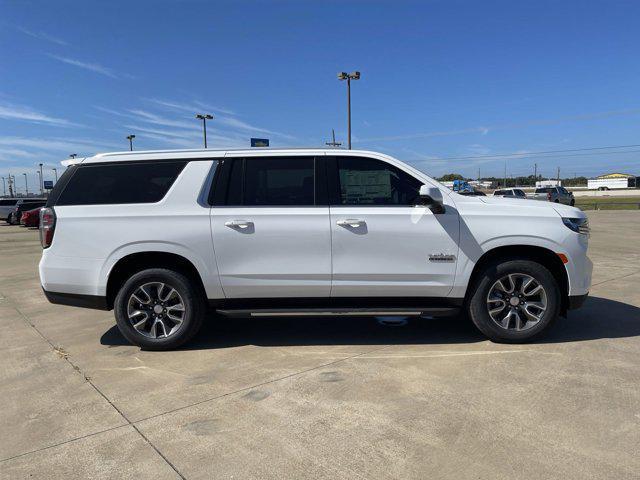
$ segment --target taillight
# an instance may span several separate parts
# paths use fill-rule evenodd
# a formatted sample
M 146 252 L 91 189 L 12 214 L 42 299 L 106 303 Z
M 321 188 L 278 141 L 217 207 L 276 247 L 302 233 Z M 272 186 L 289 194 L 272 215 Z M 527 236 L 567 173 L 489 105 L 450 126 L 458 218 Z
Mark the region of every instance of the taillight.
M 42 208 L 40 211 L 40 237 L 41 243 L 43 248 L 48 248 L 51 244 L 53 239 L 55 227 L 55 222 L 56 218 L 53 208 Z

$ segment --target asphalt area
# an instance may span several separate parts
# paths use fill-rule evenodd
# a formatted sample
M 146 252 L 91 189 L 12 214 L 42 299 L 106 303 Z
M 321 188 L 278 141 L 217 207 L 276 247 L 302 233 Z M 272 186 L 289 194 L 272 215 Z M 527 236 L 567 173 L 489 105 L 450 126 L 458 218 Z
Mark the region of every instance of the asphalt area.
M 147 353 L 127 344 L 115 328 L 113 313 L 50 305 L 42 294 L 37 273 L 40 250 L 37 231 L 0 224 L 0 426 L 0 478 L 104 478 L 369 479 L 373 478 L 422 479 L 640 478 L 640 211 L 590 211 L 592 230 L 590 256 L 595 265 L 592 292 L 583 308 L 560 320 L 545 339 L 530 345 L 501 345 L 488 342 L 464 319 L 413 319 L 402 325 L 380 323 L 374 318 L 288 318 L 230 319 L 207 323 L 196 341 L 183 351 Z

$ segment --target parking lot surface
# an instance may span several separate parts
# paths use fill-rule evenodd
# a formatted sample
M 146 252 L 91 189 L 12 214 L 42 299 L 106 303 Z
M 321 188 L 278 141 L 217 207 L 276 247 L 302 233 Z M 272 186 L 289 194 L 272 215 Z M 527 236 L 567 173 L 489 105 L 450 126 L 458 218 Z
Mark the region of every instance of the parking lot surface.
M 127 344 L 114 327 L 113 313 L 50 305 L 43 296 L 36 271 L 41 251 L 37 231 L 0 224 L 0 399 L 0 478 L 240 478 L 346 478 L 512 479 L 517 478 L 640 478 L 640 211 L 590 212 L 592 235 L 589 254 L 595 265 L 592 292 L 583 308 L 560 320 L 545 339 L 530 345 L 498 345 L 485 340 L 466 319 L 412 320 L 405 326 L 384 326 L 372 318 L 224 319 L 208 322 L 195 342 L 182 351 L 146 352 Z

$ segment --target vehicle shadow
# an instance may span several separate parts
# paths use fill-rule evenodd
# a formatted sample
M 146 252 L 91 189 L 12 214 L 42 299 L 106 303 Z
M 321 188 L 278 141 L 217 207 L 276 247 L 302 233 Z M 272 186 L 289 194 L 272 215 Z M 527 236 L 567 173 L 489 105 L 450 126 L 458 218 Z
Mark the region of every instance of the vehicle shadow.
M 270 346 L 347 345 L 382 345 L 397 344 L 408 345 L 423 344 L 427 345 L 473 343 L 486 340 L 469 320 L 463 316 L 437 319 L 419 318 L 410 319 L 405 326 L 390 326 L 381 324 L 373 317 L 307 317 L 237 318 L 214 317 L 205 322 L 202 329 L 193 341 L 182 349 L 189 350 L 215 349 L 247 345 Z M 560 343 L 592 340 L 604 338 L 619 338 L 640 336 L 640 307 L 598 297 L 589 297 L 581 309 L 570 312 L 568 318 L 561 318 L 548 334 L 536 343 Z M 129 344 L 114 326 L 101 335 L 101 345 L 120 346 Z

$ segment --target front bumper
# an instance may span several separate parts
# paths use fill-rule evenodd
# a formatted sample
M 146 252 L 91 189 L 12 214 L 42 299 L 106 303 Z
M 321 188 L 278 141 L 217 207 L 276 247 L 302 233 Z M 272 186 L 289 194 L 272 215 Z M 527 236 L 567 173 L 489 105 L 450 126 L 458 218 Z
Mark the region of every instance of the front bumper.
M 570 310 L 578 309 L 579 308 L 583 305 L 586 300 L 588 296 L 588 291 L 587 293 L 583 295 L 579 295 L 569 296 L 568 299 L 567 309 Z

